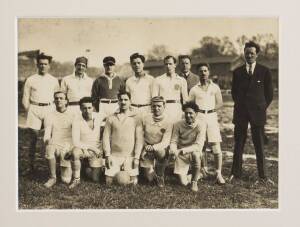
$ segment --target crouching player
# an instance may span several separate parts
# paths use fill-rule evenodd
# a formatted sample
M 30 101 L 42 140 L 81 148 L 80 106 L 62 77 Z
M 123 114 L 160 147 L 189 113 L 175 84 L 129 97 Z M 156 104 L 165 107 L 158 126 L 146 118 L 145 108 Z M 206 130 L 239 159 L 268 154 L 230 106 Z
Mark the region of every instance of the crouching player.
M 61 175 L 62 182 L 69 184 L 72 176 L 71 165 L 70 161 L 65 160 L 65 155 L 71 151 L 72 147 L 72 142 L 71 129 L 74 116 L 73 112 L 67 108 L 68 102 L 67 95 L 61 91 L 59 91 L 54 93 L 54 101 L 56 108 L 56 110 L 48 114 L 45 119 L 45 128 L 44 141 L 46 148 L 46 158 L 48 162 L 50 173 L 50 177 L 48 181 L 43 185 L 48 188 L 49 188 L 56 184 L 56 157 L 60 157 Z
M 196 120 L 197 113 L 200 108 L 193 102 L 188 102 L 183 105 L 183 109 L 185 117 L 185 120 L 180 121 L 175 124 L 172 134 L 170 146 L 170 153 L 175 159 L 174 173 L 178 175 L 181 185 L 187 185 L 191 182 L 191 191 L 198 191 L 198 187 L 197 182 L 199 178 L 200 174 L 201 161 L 200 161 L 202 150 L 204 144 L 205 138 L 205 125 L 200 122 Z M 189 166 L 192 170 L 192 175 L 186 175 L 188 174 Z
M 77 186 L 80 182 L 80 177 L 81 163 L 80 159 L 84 158 L 88 158 L 89 164 L 92 170 L 91 175 L 93 182 L 99 182 L 100 177 L 101 173 L 102 161 L 102 151 L 100 139 L 100 132 L 102 119 L 101 115 L 94 113 L 94 108 L 92 104 L 92 97 L 83 97 L 79 102 L 81 113 L 78 118 L 74 119 L 72 126 L 72 135 L 74 147 L 72 151 L 72 156 L 73 162 L 72 166 L 73 170 L 73 181 L 69 188 L 73 188 Z
M 157 96 L 152 98 L 151 102 L 151 106 L 152 114 L 147 115 L 143 118 L 142 122 L 144 137 L 144 147 L 141 156 L 140 166 L 142 167 L 144 175 L 148 181 L 152 181 L 156 176 L 157 183 L 159 187 L 164 187 L 164 174 L 165 168 L 167 164 L 167 156 L 166 152 L 170 142 L 172 131 L 172 124 L 164 114 L 165 104 L 165 99 L 161 96 Z M 155 167 L 155 172 L 153 171 Z
M 103 136 L 103 149 L 105 154 L 106 162 L 106 167 L 105 171 L 106 179 L 106 184 L 110 185 L 113 181 L 114 177 L 119 171 L 124 170 L 130 175 L 130 183 L 137 184 L 138 169 L 140 156 L 143 145 L 143 139 L 141 123 L 137 117 L 136 113 L 131 112 L 129 108 L 131 104 L 130 100 L 131 96 L 128 92 L 124 91 L 120 91 L 118 94 L 119 111 L 108 117 L 106 122 L 104 131 Z

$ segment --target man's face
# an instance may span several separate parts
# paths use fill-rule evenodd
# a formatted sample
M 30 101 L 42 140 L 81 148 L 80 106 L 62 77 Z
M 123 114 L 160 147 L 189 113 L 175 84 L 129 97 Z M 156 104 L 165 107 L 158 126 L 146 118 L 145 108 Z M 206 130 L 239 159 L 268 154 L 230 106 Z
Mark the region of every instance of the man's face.
M 144 64 L 140 58 L 136 58 L 131 61 L 131 66 L 134 72 L 138 74 L 143 72 Z
M 127 94 L 122 94 L 119 99 L 119 104 L 120 110 L 125 111 L 125 110 L 129 109 L 130 105 L 130 100 Z
M 254 47 L 247 47 L 246 49 L 245 47 L 244 53 L 245 59 L 248 64 L 251 64 L 255 62 L 257 57 L 258 57 L 257 53 L 256 52 L 256 48 Z
M 187 58 L 182 58 L 180 61 L 180 65 L 179 63 L 180 68 L 183 73 L 188 73 L 190 71 L 191 67 L 191 63 L 189 59 Z
M 64 93 L 57 93 L 57 95 L 56 93 L 54 97 L 54 101 L 56 108 L 57 109 L 64 109 L 67 105 L 67 101 L 66 97 Z
M 80 107 L 80 109 L 82 113 L 82 115 L 84 118 L 89 120 L 92 119 L 93 107 L 92 103 L 82 103 Z
M 109 75 L 113 74 L 115 66 L 115 65 L 111 63 L 106 63 L 108 64 L 104 64 L 105 74 Z
M 176 65 L 174 62 L 175 61 L 171 58 L 165 60 L 164 64 L 166 68 L 166 70 L 168 74 L 171 74 L 175 73 Z
M 47 74 L 50 68 L 49 60 L 47 59 L 39 59 L 39 61 L 37 63 L 38 72 L 40 75 L 44 75 Z
M 200 80 L 203 81 L 207 81 L 209 77 L 209 70 L 207 66 L 202 66 L 199 68 L 199 72 Z
M 154 102 L 151 105 L 151 109 L 153 114 L 155 115 L 153 116 L 161 116 L 163 114 L 165 107 L 164 102 Z
M 80 62 L 75 65 L 75 70 L 76 74 L 82 75 L 82 74 L 86 72 L 87 66 L 83 63 Z
M 194 123 L 196 118 L 197 114 L 192 108 L 186 108 L 184 111 L 185 116 L 185 120 L 188 125 L 190 125 Z

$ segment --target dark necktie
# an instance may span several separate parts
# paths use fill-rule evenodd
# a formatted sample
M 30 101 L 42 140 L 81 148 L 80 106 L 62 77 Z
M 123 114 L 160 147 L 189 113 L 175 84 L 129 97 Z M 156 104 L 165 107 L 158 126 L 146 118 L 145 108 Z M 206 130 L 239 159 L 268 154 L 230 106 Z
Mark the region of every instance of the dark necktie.
M 250 77 L 253 75 L 253 71 L 252 64 L 249 65 L 249 69 L 248 73 Z

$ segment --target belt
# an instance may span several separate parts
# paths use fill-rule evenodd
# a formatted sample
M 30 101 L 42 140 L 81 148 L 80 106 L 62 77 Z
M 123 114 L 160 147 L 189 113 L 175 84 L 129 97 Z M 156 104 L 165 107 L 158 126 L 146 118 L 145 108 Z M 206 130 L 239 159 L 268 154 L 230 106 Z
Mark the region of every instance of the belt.
M 180 103 L 180 100 L 166 100 L 166 103 Z
M 150 106 L 150 104 L 131 104 L 132 106 L 140 108 L 141 107 Z
M 50 103 L 41 103 L 33 101 L 30 100 L 30 104 L 36 105 L 39 106 L 48 106 L 52 104 Z
M 101 103 L 107 103 L 108 104 L 112 103 L 116 103 L 119 101 L 117 100 L 111 99 L 108 99 L 104 100 L 100 100 Z
M 79 101 L 75 101 L 73 102 L 69 102 L 68 105 L 79 105 Z
M 207 112 L 207 114 L 216 112 L 216 110 L 215 109 L 209 110 L 202 110 L 200 108 L 198 112 L 206 114 Z

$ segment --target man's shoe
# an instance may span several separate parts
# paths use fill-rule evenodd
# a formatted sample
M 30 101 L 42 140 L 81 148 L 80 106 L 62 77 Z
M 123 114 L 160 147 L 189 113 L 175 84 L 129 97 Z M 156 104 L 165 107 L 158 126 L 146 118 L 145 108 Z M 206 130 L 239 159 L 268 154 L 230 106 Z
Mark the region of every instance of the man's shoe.
M 43 185 L 47 188 L 50 188 L 56 184 L 56 178 L 51 178 Z
M 228 179 L 228 183 L 231 183 L 232 184 L 238 180 L 239 178 L 232 174 L 232 176 L 231 174 L 229 178 Z
M 73 189 L 74 188 L 80 184 L 80 178 L 75 178 L 77 179 L 74 179 L 72 183 L 69 185 L 69 189 Z
M 191 184 L 191 190 L 195 192 L 198 192 L 198 188 L 197 181 L 192 181 Z
M 200 179 L 207 179 L 209 175 L 208 171 L 204 168 L 201 168 L 200 173 Z
M 261 178 L 257 180 L 256 180 L 254 184 L 255 186 L 260 185 L 270 186 L 274 186 L 276 184 L 269 178 Z
M 216 179 L 216 181 L 217 183 L 223 185 L 221 184 L 225 184 L 225 180 L 221 174 L 217 174 Z

